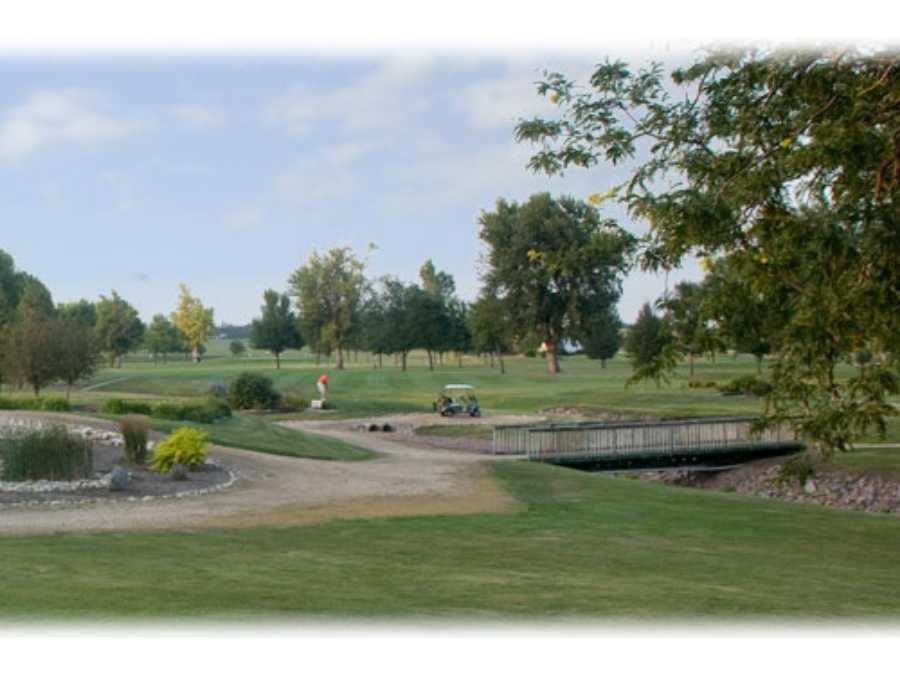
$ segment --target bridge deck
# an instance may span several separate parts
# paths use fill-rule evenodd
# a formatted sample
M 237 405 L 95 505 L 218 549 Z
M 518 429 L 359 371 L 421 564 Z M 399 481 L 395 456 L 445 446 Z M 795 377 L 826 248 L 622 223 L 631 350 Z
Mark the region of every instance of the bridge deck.
M 520 454 L 533 461 L 593 468 L 602 468 L 707 465 L 796 452 L 804 447 L 782 428 L 756 429 L 756 417 L 709 417 L 677 420 L 647 421 L 631 421 L 576 424 L 499 427 L 494 430 L 493 453 L 498 454 Z

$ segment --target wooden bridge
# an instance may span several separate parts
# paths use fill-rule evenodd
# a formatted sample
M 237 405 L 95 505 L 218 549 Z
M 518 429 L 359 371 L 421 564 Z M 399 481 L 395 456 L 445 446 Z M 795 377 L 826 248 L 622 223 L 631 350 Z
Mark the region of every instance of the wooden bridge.
M 650 421 L 625 421 L 572 424 L 551 424 L 527 426 L 502 426 L 495 428 L 493 436 L 493 453 L 500 455 L 524 455 L 528 460 L 562 465 L 589 470 L 653 469 L 680 467 L 713 467 L 733 464 L 760 458 L 790 454 L 802 450 L 804 446 L 784 428 L 755 429 L 756 417 L 706 417 L 700 418 Z

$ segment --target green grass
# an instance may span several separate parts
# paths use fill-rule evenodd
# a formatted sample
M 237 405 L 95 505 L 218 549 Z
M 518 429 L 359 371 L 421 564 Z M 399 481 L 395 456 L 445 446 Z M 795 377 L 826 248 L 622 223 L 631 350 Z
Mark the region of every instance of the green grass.
M 454 623 L 535 622 L 544 627 L 575 619 L 630 625 L 660 621 L 693 622 L 891 622 L 900 617 L 900 519 L 748 498 L 733 494 L 689 490 L 526 463 L 500 462 L 495 466 L 498 479 L 523 502 L 519 513 L 342 521 L 311 527 L 140 533 L 71 534 L 3 539 L 0 557 L 5 579 L 0 586 L 0 614 L 7 621 L 227 621 L 232 622 L 342 620 L 354 622 L 433 621 Z
M 497 477 L 523 504 L 515 513 L 338 521 L 306 527 L 46 535 L 0 538 L 0 622 L 224 621 L 253 624 L 266 620 L 299 621 L 536 622 L 542 626 L 578 618 L 621 625 L 670 620 L 685 622 L 761 621 L 890 623 L 900 619 L 900 518 L 784 503 L 727 493 L 684 489 L 620 478 L 600 477 L 550 466 L 503 461 L 493 466 Z M 282 416 L 239 415 L 225 423 L 201 426 L 215 443 L 269 452 L 326 459 L 364 459 L 368 453 L 338 442 L 271 424 L 278 419 L 336 419 L 431 411 L 432 398 L 446 382 L 474 384 L 485 414 L 538 414 L 552 419 L 567 410 L 618 415 L 704 415 L 759 412 L 759 401 L 689 387 L 686 367 L 666 386 L 623 386 L 631 370 L 620 358 L 605 367 L 579 357 L 563 359 L 563 374 L 549 375 L 541 358 L 509 359 L 506 374 L 473 357 L 429 371 L 421 355 L 414 355 L 406 372 L 387 361 L 382 369 L 352 356 L 342 372 L 317 363 L 304 353 L 287 354 L 279 371 L 271 358 L 232 358 L 223 344 L 214 345 L 201 365 L 179 361 L 157 366 L 132 357 L 122 368 L 99 371 L 90 389 L 72 392 L 74 405 L 97 405 L 110 396 L 152 400 L 202 396 L 214 382 L 228 382 L 246 369 L 269 374 L 278 390 L 313 398 L 319 372 L 330 372 L 329 410 Z M 900 476 L 900 450 L 862 448 L 835 461 L 871 472 Z M 724 383 L 756 370 L 751 358 L 729 358 L 697 363 L 696 380 Z M 886 440 L 900 442 L 900 424 L 892 419 Z M 159 432 L 182 424 L 153 421 Z M 431 432 L 446 433 L 437 415 Z
M 489 425 L 447 425 L 435 424 L 426 426 L 416 427 L 415 434 L 422 436 L 447 437 L 457 437 L 474 438 L 486 440 L 491 440 L 493 437 L 493 427 Z
M 344 371 L 333 370 L 331 361 L 318 364 L 304 352 L 289 352 L 282 360 L 282 367 L 276 371 L 273 358 L 258 356 L 251 358 L 229 356 L 224 346 L 215 342 L 201 364 L 180 360 L 157 365 L 132 355 L 121 369 L 102 369 L 94 378 L 91 391 L 73 392 L 72 402 L 99 403 L 106 398 L 121 397 L 155 400 L 203 395 L 214 382 L 228 383 L 244 371 L 260 372 L 270 377 L 279 391 L 317 399 L 315 384 L 320 372 L 330 372 L 329 402 L 334 417 L 352 417 L 384 414 L 431 411 L 432 400 L 444 384 L 455 382 L 475 385 L 484 413 L 528 413 L 574 407 L 587 412 L 643 415 L 660 414 L 673 415 L 745 413 L 758 411 L 758 400 L 720 395 L 713 389 L 690 389 L 687 366 L 680 368 L 670 385 L 641 384 L 626 388 L 625 381 L 631 373 L 629 363 L 622 357 L 611 360 L 606 368 L 581 356 L 562 358 L 562 374 L 548 374 L 543 358 L 514 357 L 506 360 L 506 374 L 479 357 L 465 356 L 461 369 L 449 356 L 443 365 L 430 372 L 423 354 L 412 353 L 407 371 L 403 371 L 389 358 L 377 369 L 365 355 L 348 355 Z M 756 369 L 752 358 L 740 356 L 697 362 L 695 379 L 723 384 Z
M 191 426 L 206 432 L 209 441 L 215 444 L 278 455 L 324 460 L 357 461 L 371 458 L 373 454 L 368 450 L 317 434 L 306 433 L 300 430 L 288 428 L 274 423 L 275 419 L 239 414 L 227 420 L 214 424 L 201 424 L 176 421 L 152 420 L 151 425 L 155 431 L 167 433 L 180 427 Z

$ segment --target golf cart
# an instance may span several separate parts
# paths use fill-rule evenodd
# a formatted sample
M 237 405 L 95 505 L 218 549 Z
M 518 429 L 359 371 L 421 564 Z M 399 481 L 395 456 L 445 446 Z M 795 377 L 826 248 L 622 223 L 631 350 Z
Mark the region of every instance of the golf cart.
M 457 384 L 451 384 L 443 387 L 433 404 L 434 411 L 439 413 L 443 416 L 448 417 L 458 414 L 467 414 L 472 417 L 479 417 L 481 413 L 473 387 L 469 385 Z

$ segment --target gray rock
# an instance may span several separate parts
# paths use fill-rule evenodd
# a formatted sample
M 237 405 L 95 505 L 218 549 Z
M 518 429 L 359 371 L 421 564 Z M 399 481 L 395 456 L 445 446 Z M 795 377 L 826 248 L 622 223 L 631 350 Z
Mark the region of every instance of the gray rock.
M 111 491 L 120 491 L 128 489 L 131 482 L 131 473 L 123 467 L 119 465 L 114 465 L 110 474 L 109 489 Z

